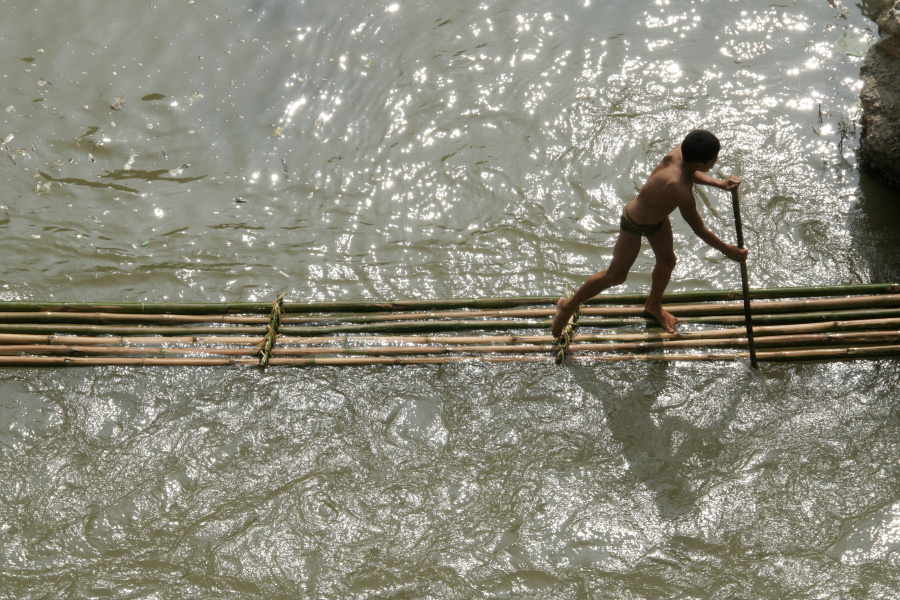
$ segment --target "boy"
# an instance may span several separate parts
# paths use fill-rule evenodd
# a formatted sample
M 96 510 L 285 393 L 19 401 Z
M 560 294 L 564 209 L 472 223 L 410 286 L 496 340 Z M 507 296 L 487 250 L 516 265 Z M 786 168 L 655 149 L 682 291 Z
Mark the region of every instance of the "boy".
M 732 260 L 744 262 L 749 251 L 723 242 L 705 226 L 697 210 L 692 188 L 694 183 L 729 190 L 736 189 L 742 181 L 733 175 L 727 180 L 717 180 L 705 174 L 716 163 L 721 143 L 712 133 L 702 130 L 693 130 L 661 160 L 639 192 L 624 208 L 620 223 L 620 230 L 608 268 L 590 277 L 571 298 L 560 298 L 551 328 L 552 337 L 558 340 L 570 318 L 581 304 L 608 288 L 623 283 L 641 248 L 641 236 L 646 236 L 656 259 L 652 275 L 652 284 L 645 310 L 658 321 L 667 332 L 674 333 L 677 318 L 662 308 L 661 300 L 676 263 L 671 225 L 668 217 L 677 207 L 692 230 L 705 242 Z

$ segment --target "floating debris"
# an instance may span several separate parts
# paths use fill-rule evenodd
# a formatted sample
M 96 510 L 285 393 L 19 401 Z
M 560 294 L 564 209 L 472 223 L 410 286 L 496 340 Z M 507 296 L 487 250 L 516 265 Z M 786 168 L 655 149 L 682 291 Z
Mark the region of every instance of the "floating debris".
M 123 170 L 126 171 L 132 170 L 135 160 L 137 156 L 136 154 L 132 153 L 129 157 L 128 161 L 123 165 Z
M 10 151 L 6 144 L 14 139 L 14 134 L 8 134 L 3 140 L 0 144 L 0 148 L 1 148 L 6 152 L 8 159 L 14 163 L 12 164 L 17 164 L 15 160 L 14 154 Z
M 273 137 L 279 138 L 283 136 L 284 132 L 284 128 L 282 127 L 277 127 L 273 132 Z
M 192 99 L 194 100 L 198 100 L 202 98 L 203 98 L 203 94 L 196 90 L 195 89 L 192 93 Z
M 283 157 L 282 159 L 282 163 L 283 173 L 285 177 L 285 180 L 290 180 L 290 176 L 288 170 L 285 159 Z
M 116 98 L 114 102 L 109 106 L 113 110 L 119 110 L 119 108 L 123 108 L 125 106 L 125 102 L 123 96 L 120 95 L 120 96 Z
M 246 199 L 241 197 L 238 197 L 233 200 L 237 203 L 246 203 L 247 201 Z
M 183 166 L 168 171 L 168 174 L 173 177 L 176 177 L 182 174 L 185 170 L 191 166 L 187 163 L 181 165 Z
M 162 94 L 156 93 L 152 93 L 141 97 L 141 101 L 152 101 L 159 100 L 167 98 L 167 96 Z

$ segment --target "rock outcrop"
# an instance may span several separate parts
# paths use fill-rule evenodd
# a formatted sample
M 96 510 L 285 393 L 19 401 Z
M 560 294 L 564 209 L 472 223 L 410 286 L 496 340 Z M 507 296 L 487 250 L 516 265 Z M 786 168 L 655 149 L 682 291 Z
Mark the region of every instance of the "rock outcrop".
M 900 2 L 891 0 L 877 18 L 881 39 L 869 49 L 861 69 L 863 88 L 860 96 L 862 108 L 861 124 L 862 128 L 859 152 L 859 166 L 862 171 L 888 186 L 900 190 Z

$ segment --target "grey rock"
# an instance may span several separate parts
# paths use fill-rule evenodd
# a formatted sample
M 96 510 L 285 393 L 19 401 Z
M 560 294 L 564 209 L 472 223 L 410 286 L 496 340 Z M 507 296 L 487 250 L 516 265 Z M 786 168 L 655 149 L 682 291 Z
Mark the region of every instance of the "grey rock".
M 900 37 L 900 1 L 899 1 L 890 6 L 890 2 L 886 3 L 885 8 L 877 18 L 876 21 L 879 27 L 879 32 L 884 35 L 890 35 Z
M 862 110 L 861 124 L 862 128 L 859 152 L 859 168 L 875 179 L 895 189 L 900 189 L 900 1 L 894 3 L 888 2 L 876 20 L 883 38 L 868 50 L 861 69 L 863 88 L 860 95 Z

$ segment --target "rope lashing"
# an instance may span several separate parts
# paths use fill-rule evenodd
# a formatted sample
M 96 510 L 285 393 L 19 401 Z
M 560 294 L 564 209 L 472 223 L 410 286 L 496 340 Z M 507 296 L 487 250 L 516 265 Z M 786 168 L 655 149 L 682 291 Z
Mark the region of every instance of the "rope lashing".
M 266 334 L 257 348 L 260 357 L 259 366 L 262 370 L 268 366 L 271 352 L 278 337 L 283 313 L 283 300 L 286 294 L 282 293 L 272 304 L 270 323 L 267 328 Z

